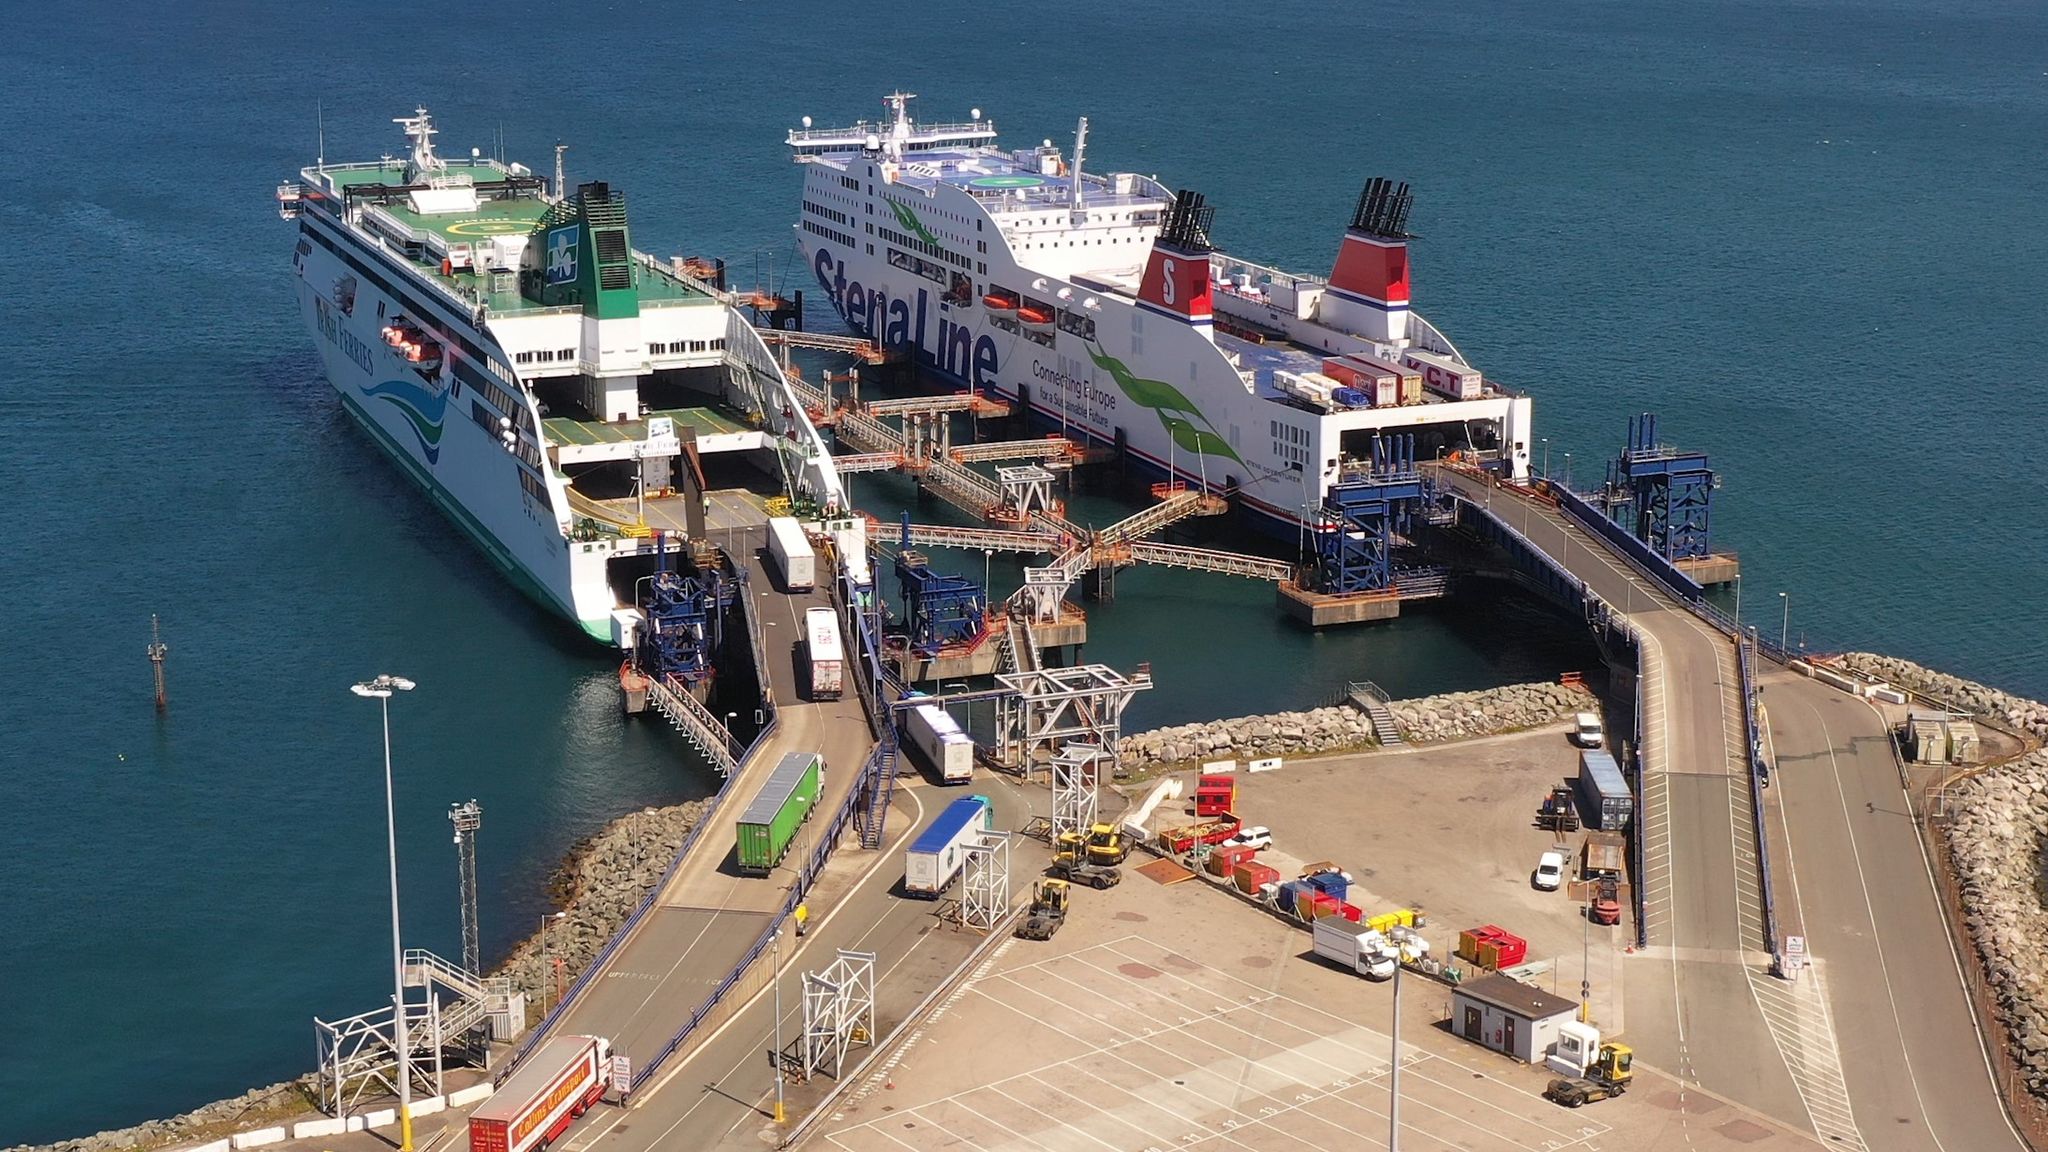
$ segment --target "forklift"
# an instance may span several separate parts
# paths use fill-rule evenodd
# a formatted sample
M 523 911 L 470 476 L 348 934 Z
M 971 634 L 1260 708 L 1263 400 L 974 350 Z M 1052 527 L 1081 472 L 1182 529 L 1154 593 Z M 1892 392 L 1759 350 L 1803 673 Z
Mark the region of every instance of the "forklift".
M 1601 1044 L 1595 1059 L 1580 1077 L 1552 1079 L 1544 1092 L 1545 1097 L 1564 1107 L 1575 1108 L 1624 1094 L 1632 1078 L 1632 1048 L 1618 1043 Z
M 1561 785 L 1553 788 L 1541 803 L 1536 815 L 1537 828 L 1557 833 L 1561 835 L 1578 831 L 1580 826 L 1572 791 L 1568 786 Z
M 1045 878 L 1040 880 L 1035 890 L 1029 910 L 1015 932 L 1016 937 L 1029 940 L 1050 940 L 1063 924 L 1067 912 L 1069 896 L 1069 885 L 1067 881 L 1055 878 Z

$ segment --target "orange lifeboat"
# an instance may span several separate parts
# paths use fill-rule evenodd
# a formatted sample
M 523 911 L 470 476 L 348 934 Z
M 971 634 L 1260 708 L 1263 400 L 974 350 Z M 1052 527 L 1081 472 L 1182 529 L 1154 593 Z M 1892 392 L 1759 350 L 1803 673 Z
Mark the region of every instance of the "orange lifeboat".
M 1020 301 L 1016 295 L 1005 293 L 989 293 L 983 297 L 983 303 L 987 308 L 997 311 L 1008 311 L 1017 309 Z
M 1018 308 L 1018 317 L 1023 323 L 1034 326 L 1051 326 L 1055 320 L 1055 313 L 1052 308 L 1036 305 L 1026 305 Z

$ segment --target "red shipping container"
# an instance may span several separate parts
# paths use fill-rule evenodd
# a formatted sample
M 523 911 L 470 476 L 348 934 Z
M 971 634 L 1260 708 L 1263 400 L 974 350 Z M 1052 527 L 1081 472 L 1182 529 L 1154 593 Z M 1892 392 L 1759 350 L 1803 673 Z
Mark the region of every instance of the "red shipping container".
M 1196 816 L 1205 817 L 1232 814 L 1236 807 L 1236 779 L 1233 775 L 1215 774 L 1206 774 L 1199 777 L 1195 800 Z
M 1360 907 L 1347 903 L 1342 903 L 1340 910 L 1341 915 L 1347 920 L 1355 923 L 1362 921 L 1363 911 Z

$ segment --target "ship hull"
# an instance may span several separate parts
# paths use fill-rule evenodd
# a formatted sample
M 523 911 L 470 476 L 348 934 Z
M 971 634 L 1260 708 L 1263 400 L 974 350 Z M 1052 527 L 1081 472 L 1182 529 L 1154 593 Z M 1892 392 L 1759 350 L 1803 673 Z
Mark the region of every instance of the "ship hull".
M 612 641 L 609 613 L 578 609 L 576 566 L 552 510 L 522 486 L 520 468 L 452 376 L 423 377 L 378 335 L 387 320 L 407 313 L 408 306 L 341 259 L 328 245 L 346 245 L 347 239 L 330 231 L 299 254 L 298 297 L 302 316 L 345 411 L 426 496 L 520 591 L 548 610 L 575 623 L 594 640 Z

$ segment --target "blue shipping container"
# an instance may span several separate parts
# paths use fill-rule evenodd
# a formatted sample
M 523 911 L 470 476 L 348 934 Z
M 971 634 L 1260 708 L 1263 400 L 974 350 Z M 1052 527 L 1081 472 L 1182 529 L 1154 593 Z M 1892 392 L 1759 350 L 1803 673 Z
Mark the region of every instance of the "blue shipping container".
M 1348 883 L 1340 873 L 1320 873 L 1308 878 L 1307 882 L 1319 891 L 1342 902 L 1348 894 Z

